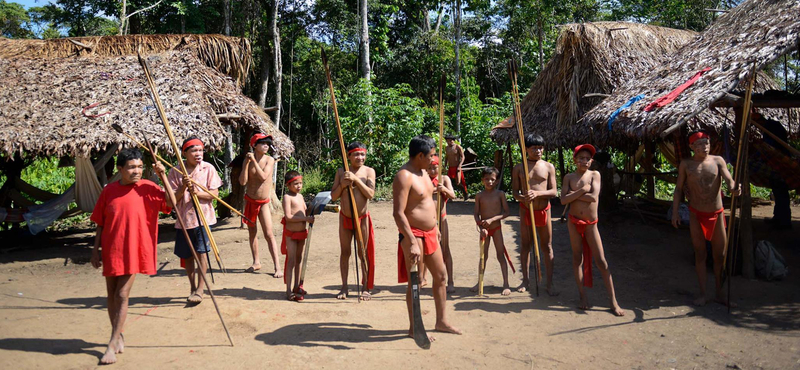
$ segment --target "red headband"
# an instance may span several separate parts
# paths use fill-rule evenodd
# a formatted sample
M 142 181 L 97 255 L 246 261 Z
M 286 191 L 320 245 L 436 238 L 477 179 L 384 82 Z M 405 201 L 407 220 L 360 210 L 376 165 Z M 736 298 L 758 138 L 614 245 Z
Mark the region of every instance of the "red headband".
M 192 139 L 183 144 L 182 149 L 182 151 L 186 151 L 189 148 L 193 146 L 197 146 L 204 147 L 203 143 L 201 140 L 197 139 Z
M 439 157 L 437 156 L 433 156 L 433 157 L 430 164 L 433 165 L 438 165 L 440 164 Z
M 253 147 L 255 146 L 258 141 L 264 139 L 273 137 L 271 135 L 267 135 L 260 133 L 256 133 L 258 134 L 253 135 L 250 140 L 250 146 Z
M 703 132 L 696 132 L 689 137 L 688 141 L 691 146 L 695 141 L 702 139 L 709 139 L 710 137 L 709 135 Z
M 356 148 L 349 150 L 347 153 L 348 155 L 355 152 L 367 152 L 367 149 L 365 148 Z
M 303 176 L 299 175 L 292 178 L 287 181 L 286 182 L 287 186 L 288 185 L 295 181 L 299 179 L 302 179 L 302 177 Z
M 589 151 L 592 157 L 595 155 L 596 151 L 595 147 L 593 145 L 589 144 L 582 144 L 574 148 L 574 157 L 578 152 L 582 150 L 586 150 Z

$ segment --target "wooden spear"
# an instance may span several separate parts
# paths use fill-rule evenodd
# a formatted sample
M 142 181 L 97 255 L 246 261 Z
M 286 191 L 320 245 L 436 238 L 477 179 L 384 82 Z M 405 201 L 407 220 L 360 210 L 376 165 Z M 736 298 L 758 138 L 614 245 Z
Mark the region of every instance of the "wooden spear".
M 198 268 L 197 271 L 204 282 L 226 334 L 232 347 L 235 345 L 225 323 L 208 280 L 204 272 Z M 194 248 L 193 244 L 186 228 L 185 223 L 180 212 L 175 212 L 177 219 L 190 250 L 193 256 L 193 263 L 197 263 L 200 264 L 200 260 Z M 162 181 L 166 190 L 166 193 L 173 205 L 177 205 L 177 200 L 173 190 L 167 178 L 166 174 L 162 174 Z M 150 143 L 148 141 L 148 150 L 153 157 L 153 162 L 157 164 L 156 152 L 150 147 Z
M 201 184 L 190 178 L 190 181 L 196 186 L 205 192 L 213 198 L 219 203 L 246 220 L 252 222 L 250 219 L 233 207 L 211 192 L 211 191 Z M 112 128 L 117 132 L 125 136 L 135 144 L 139 146 L 143 149 L 149 152 L 149 148 L 130 135 L 124 132 L 121 126 L 117 124 L 112 124 Z M 185 174 L 181 170 L 173 165 L 168 161 L 156 153 L 155 154 L 155 158 L 168 166 L 172 169 L 177 171 L 181 175 Z
M 443 148 L 444 134 L 444 113 L 443 96 L 446 82 L 446 78 L 444 74 L 442 74 L 439 85 L 439 131 L 438 154 L 440 159 L 440 163 L 437 167 L 437 174 L 438 184 L 442 185 L 443 178 L 441 169 L 442 167 L 442 161 L 444 157 L 442 152 Z M 440 226 L 442 219 L 442 210 L 441 206 L 442 202 L 442 194 L 437 191 L 437 227 Z
M 515 60 L 511 59 L 508 63 L 508 70 L 512 85 L 512 96 L 514 103 L 514 112 L 519 139 L 521 151 L 523 167 L 525 175 L 524 188 L 526 195 L 530 190 L 530 185 L 528 180 L 529 172 L 523 127 L 522 126 L 522 118 L 517 80 L 518 70 Z M 534 217 L 534 210 L 532 201 L 527 207 L 530 215 L 532 236 L 534 243 L 534 252 L 535 283 L 536 285 L 535 290 L 537 297 L 539 294 L 539 280 L 541 279 L 540 260 L 540 255 Z
M 744 149 L 747 144 L 747 130 L 750 119 L 750 114 L 752 99 L 752 93 L 756 72 L 756 64 L 754 61 L 750 74 L 743 107 L 742 116 L 742 121 L 738 138 L 738 143 L 736 164 L 734 168 L 734 185 L 739 188 L 745 172 L 742 167 L 743 154 L 747 152 Z M 732 244 L 732 232 L 735 227 L 734 223 L 736 218 L 736 203 L 737 197 L 733 191 L 735 189 L 731 189 L 731 210 L 730 219 L 728 225 L 726 244 L 723 253 L 723 259 L 728 265 L 727 253 L 729 245 Z M 732 258 L 729 266 L 725 266 L 728 279 L 728 290 L 727 301 L 728 313 L 730 313 L 730 303 L 733 265 L 735 262 Z M 735 244 L 733 244 L 734 252 L 733 256 L 735 257 Z
M 151 91 L 154 102 L 176 156 L 178 162 L 183 173 L 188 174 L 188 172 L 183 161 L 180 148 L 177 144 L 165 114 L 165 110 L 158 94 L 156 86 L 151 75 L 147 61 L 140 54 L 136 54 L 140 63 L 145 73 L 145 76 Z M 225 271 L 224 265 L 221 260 L 218 248 L 208 225 L 202 212 L 200 212 L 201 207 L 196 195 L 191 193 L 195 211 L 199 220 L 210 240 L 212 249 L 215 255 L 215 259 L 219 265 L 221 270 Z
M 357 247 L 355 260 L 356 268 L 358 301 L 361 302 L 361 292 L 360 294 L 361 281 L 359 278 L 358 259 L 363 257 L 362 264 L 364 281 L 368 280 L 369 267 L 366 260 L 365 245 L 361 229 L 357 205 L 355 200 L 352 186 L 347 186 L 348 194 L 350 199 L 354 228 L 357 238 Z M 340 146 L 344 171 L 349 173 L 349 165 L 341 126 L 338 111 L 333 84 L 326 54 L 321 47 L 321 55 L 326 75 L 328 85 L 331 96 L 332 104 Z

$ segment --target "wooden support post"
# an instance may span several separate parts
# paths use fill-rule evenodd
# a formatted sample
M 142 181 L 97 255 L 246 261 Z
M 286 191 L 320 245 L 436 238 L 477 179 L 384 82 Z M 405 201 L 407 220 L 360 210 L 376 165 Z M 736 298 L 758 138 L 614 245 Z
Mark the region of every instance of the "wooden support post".
M 558 148 L 559 173 L 562 185 L 563 184 L 563 180 L 566 175 L 565 170 L 565 160 L 563 151 L 564 149 L 562 148 Z
M 653 159 L 655 152 L 655 142 L 651 141 L 647 141 L 644 143 L 645 147 L 645 156 L 643 162 L 644 168 L 645 166 L 644 172 L 654 172 Z M 650 199 L 655 199 L 655 176 L 646 176 L 646 187 L 647 197 Z
M 498 189 L 503 191 L 504 187 L 503 185 L 504 165 L 504 158 L 502 150 L 499 149 L 494 152 L 494 167 L 499 170 L 498 183 Z
M 747 159 L 749 156 L 749 145 L 745 145 L 743 166 L 741 170 L 743 174 L 741 188 L 742 188 L 741 207 L 741 216 L 739 228 L 739 239 L 742 255 L 742 273 L 745 278 L 751 279 L 755 279 L 754 256 L 754 246 L 752 222 L 752 200 L 750 188 L 750 183 L 748 171 Z

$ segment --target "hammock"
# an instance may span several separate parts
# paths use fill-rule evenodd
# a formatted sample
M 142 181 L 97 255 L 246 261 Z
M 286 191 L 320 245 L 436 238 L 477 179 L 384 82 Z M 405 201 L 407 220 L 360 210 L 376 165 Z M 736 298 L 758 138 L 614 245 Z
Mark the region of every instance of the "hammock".
M 764 187 L 770 187 L 770 179 L 778 178 L 784 181 L 790 189 L 800 189 L 800 161 L 789 156 L 763 141 L 757 141 L 750 144 L 749 152 L 748 165 L 749 177 L 752 184 Z

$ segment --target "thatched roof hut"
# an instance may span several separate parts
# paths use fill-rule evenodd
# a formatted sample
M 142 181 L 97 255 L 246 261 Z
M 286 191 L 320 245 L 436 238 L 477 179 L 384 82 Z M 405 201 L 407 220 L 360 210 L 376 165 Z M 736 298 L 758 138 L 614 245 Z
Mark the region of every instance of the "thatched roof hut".
M 147 58 L 168 118 L 179 140 L 191 134 L 196 135 L 205 142 L 210 150 L 221 149 L 227 137 L 222 123 L 265 132 L 274 136 L 277 155 L 289 156 L 294 148 L 289 139 L 280 132 L 257 104 L 242 94 L 240 88 L 247 75 L 251 61 L 251 49 L 247 40 L 217 35 L 127 36 L 90 37 L 50 40 L 11 40 L 0 37 L 0 154 L 11 160 L 16 152 L 30 155 L 87 156 L 118 142 L 130 146 L 127 139 L 113 131 L 109 125 L 117 123 L 133 136 L 141 137 L 142 131 L 164 151 L 172 151 L 151 99 L 144 75 L 135 55 L 139 51 Z
M 569 24 L 564 26 L 556 43 L 556 52 L 537 77 L 530 90 L 521 103 L 525 133 L 534 132 L 543 136 L 550 146 L 572 146 L 582 142 L 590 141 L 590 132 L 574 125 L 582 115 L 600 102 L 606 94 L 612 93 L 617 87 L 667 61 L 670 55 L 695 38 L 697 34 L 693 32 L 627 22 L 598 22 L 594 23 Z M 516 128 L 502 128 L 513 126 L 513 117 L 491 131 L 492 138 L 499 143 L 518 141 Z M 586 94 L 600 94 L 586 98 Z
M 800 2 L 796 0 L 748 0 L 723 15 L 695 40 L 685 46 L 656 68 L 630 81 L 616 90 L 612 95 L 584 115 L 577 125 L 593 128 L 598 142 L 619 143 L 661 139 L 683 125 L 689 124 L 692 129 L 701 127 L 707 130 L 721 131 L 732 124 L 732 120 L 718 120 L 714 109 L 708 109 L 711 105 L 743 85 L 753 64 L 760 70 L 780 56 L 797 49 L 800 44 Z M 703 76 L 668 105 L 649 112 L 642 110 L 647 105 L 685 82 L 696 73 L 706 67 L 711 68 Z M 611 132 L 604 128 L 610 115 L 632 97 L 644 93 L 645 98 L 635 103 L 616 118 Z M 768 78 L 756 77 L 756 81 L 777 85 Z M 770 115 L 785 114 L 785 109 L 774 109 Z M 786 115 L 777 118 L 787 125 Z

